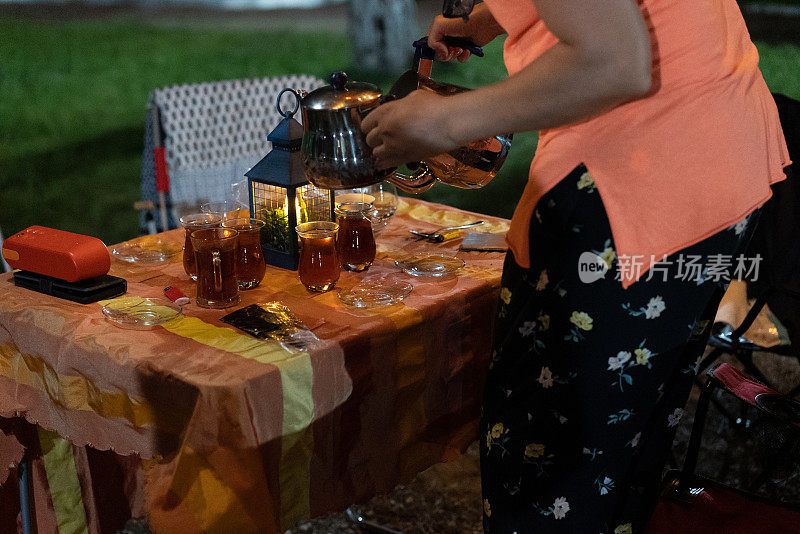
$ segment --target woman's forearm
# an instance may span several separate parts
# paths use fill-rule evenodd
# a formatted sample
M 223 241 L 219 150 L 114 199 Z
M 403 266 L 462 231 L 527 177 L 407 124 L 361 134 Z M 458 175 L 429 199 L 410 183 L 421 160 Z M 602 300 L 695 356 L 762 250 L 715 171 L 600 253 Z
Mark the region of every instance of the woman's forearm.
M 488 8 L 483 2 L 476 5 L 472 13 L 468 18 L 466 24 L 470 29 L 470 35 L 474 36 L 476 44 L 483 46 L 498 36 L 505 34 L 505 30 L 498 24 Z
M 478 139 L 515 132 L 552 128 L 585 119 L 601 111 L 647 92 L 651 82 L 651 45 L 647 28 L 635 0 L 533 0 L 541 18 L 559 42 L 507 80 L 476 90 L 445 97 L 420 89 L 399 100 L 381 105 L 367 116 L 361 125 L 379 168 L 385 168 L 443 153 Z
M 559 38 L 559 42 L 519 72 L 505 80 L 492 85 L 444 99 L 442 114 L 448 136 L 457 146 L 475 139 L 508 133 L 553 128 L 581 120 L 645 93 L 650 89 L 651 61 L 649 36 L 638 8 L 632 0 L 598 0 L 604 3 L 598 16 L 607 18 L 582 31 L 588 17 L 566 21 L 560 19 L 553 22 L 551 30 Z M 551 0 L 537 0 L 536 4 L 543 16 L 551 5 Z M 561 0 L 562 5 L 571 1 L 575 5 L 575 0 Z M 597 2 L 581 2 L 583 6 Z

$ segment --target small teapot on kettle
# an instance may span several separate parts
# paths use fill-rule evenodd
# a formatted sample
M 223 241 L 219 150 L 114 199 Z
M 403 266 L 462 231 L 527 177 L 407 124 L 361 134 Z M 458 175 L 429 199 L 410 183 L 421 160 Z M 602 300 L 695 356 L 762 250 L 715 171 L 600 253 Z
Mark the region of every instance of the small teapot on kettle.
M 462 87 L 436 82 L 430 79 L 431 64 L 435 53 L 427 44 L 427 37 L 415 42 L 415 55 L 419 60 L 418 71 L 408 70 L 397 81 L 388 95 L 383 95 L 376 86 L 368 83 L 348 81 L 345 72 L 334 72 L 330 78 L 330 85 L 317 89 L 306 95 L 300 100 L 304 129 L 301 147 L 307 177 L 315 186 L 328 189 L 345 189 L 366 186 L 388 179 L 404 191 L 418 193 L 425 191 L 434 185 L 437 180 L 457 187 L 471 189 L 482 187 L 492 180 L 504 162 L 511 144 L 511 136 L 499 136 L 478 140 L 449 152 L 407 165 L 411 172 L 404 173 L 397 169 L 376 169 L 374 156 L 361 129 L 361 122 L 368 113 L 386 101 L 404 97 L 416 89 L 429 90 L 441 95 L 450 95 L 469 90 Z M 483 56 L 482 50 L 467 40 L 457 38 L 445 37 L 447 44 L 468 49 L 476 56 Z

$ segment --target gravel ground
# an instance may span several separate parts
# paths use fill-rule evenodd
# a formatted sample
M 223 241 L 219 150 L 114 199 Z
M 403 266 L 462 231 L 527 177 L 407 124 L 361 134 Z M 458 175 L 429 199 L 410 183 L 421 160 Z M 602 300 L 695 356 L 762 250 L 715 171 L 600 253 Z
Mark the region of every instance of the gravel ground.
M 480 485 L 478 446 L 477 441 L 456 461 L 438 464 L 421 473 L 408 485 L 398 487 L 389 495 L 375 497 L 359 509 L 365 519 L 407 534 L 478 534 L 483 532 L 481 524 Z M 317 534 L 329 533 L 358 534 L 362 532 L 352 528 L 352 524 L 344 513 L 330 516 L 303 523 L 291 530 L 288 534 L 312 533 Z

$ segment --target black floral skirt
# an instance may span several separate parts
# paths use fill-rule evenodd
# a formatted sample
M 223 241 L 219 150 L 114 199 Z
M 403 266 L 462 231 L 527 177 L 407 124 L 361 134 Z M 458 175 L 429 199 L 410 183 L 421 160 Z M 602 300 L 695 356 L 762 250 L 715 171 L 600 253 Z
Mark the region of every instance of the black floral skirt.
M 757 268 L 757 262 L 739 255 L 751 217 L 665 259 L 625 290 L 615 275 L 626 258 L 618 258 L 602 201 L 587 170 L 581 165 L 539 201 L 530 227 L 531 269 L 520 268 L 509 253 L 505 262 L 492 361 L 486 385 L 481 432 L 481 461 L 485 531 L 493 533 L 526 533 L 617 534 L 642 532 L 656 502 L 662 471 L 722 293 L 729 278 Z

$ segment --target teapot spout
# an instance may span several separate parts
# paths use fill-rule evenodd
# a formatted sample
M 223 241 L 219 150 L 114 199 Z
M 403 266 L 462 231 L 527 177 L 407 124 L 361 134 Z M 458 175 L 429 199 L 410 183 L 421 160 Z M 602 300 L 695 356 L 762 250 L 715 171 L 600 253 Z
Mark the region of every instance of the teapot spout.
M 420 194 L 430 189 L 436 182 L 436 178 L 425 163 L 420 163 L 417 169 L 413 170 L 410 174 L 402 173 L 399 170 L 386 179 L 394 184 L 400 189 L 405 192 L 413 194 Z

